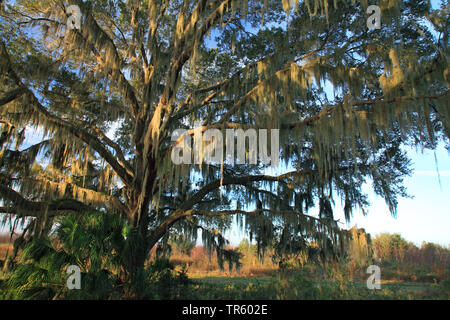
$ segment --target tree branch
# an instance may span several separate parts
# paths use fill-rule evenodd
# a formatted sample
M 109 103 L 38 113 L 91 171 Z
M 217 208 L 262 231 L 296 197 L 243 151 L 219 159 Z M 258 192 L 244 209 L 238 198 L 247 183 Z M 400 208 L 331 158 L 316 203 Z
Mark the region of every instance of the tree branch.
M 299 211 L 293 210 L 276 210 L 263 208 L 251 211 L 246 211 L 237 209 L 233 210 L 227 210 L 210 212 L 206 212 L 194 210 L 189 210 L 184 213 L 185 216 L 196 215 L 198 216 L 213 217 L 223 216 L 237 214 L 241 214 L 250 216 L 260 214 L 267 212 L 273 214 L 293 214 L 300 215 L 307 218 L 312 219 L 322 224 L 329 226 L 328 222 L 316 217 L 309 215 L 304 214 Z
M 0 106 L 2 106 L 18 98 L 27 92 L 27 88 L 25 87 L 18 87 L 7 92 L 2 96 L 4 97 L 0 97 Z
M 50 113 L 40 102 L 36 97 L 33 91 L 28 88 L 25 90 L 31 100 L 31 104 L 35 111 L 42 115 L 51 123 L 63 128 L 78 138 L 92 147 L 112 167 L 125 184 L 131 185 L 133 178 L 131 174 L 119 163 L 108 149 L 104 147 L 100 140 L 82 128 L 75 126 L 69 122 L 58 117 Z M 21 80 L 12 68 L 8 53 L 5 45 L 3 41 L 0 41 L 0 56 L 7 60 L 8 68 L 8 73 L 19 87 L 25 87 Z
M 383 100 L 384 96 L 375 99 L 367 100 L 362 100 L 358 101 L 348 102 L 347 105 L 352 106 L 364 106 L 378 104 L 382 103 L 386 105 L 398 102 L 410 100 L 433 99 L 439 98 L 447 95 L 450 91 L 448 88 L 447 90 L 439 94 L 429 95 L 415 96 L 404 96 Z M 325 116 L 331 115 L 339 106 L 342 106 L 342 103 L 336 105 L 322 110 L 318 113 L 305 119 L 284 125 L 282 128 L 287 129 L 292 129 L 296 127 L 305 125 L 309 125 L 314 122 Z M 360 111 L 366 113 L 368 111 Z
M 87 32 L 94 34 L 100 34 L 105 42 L 110 47 L 116 67 L 114 68 L 109 67 L 115 71 L 119 75 L 118 83 L 123 83 L 125 92 L 124 96 L 130 103 L 132 107 L 134 116 L 137 116 L 140 108 L 138 100 L 135 93 L 134 88 L 125 77 L 120 68 L 122 63 L 122 59 L 119 55 L 117 48 L 114 42 L 104 30 L 99 26 L 97 22 L 91 14 L 88 14 L 86 18 L 86 22 L 82 29 L 84 30 L 90 29 Z M 83 41 L 91 46 L 91 50 L 98 60 L 99 58 L 103 65 L 107 65 L 104 60 L 99 51 L 94 45 L 87 40 L 90 37 L 85 37 L 85 35 L 76 30 L 72 30 L 75 34 L 79 36 Z
M 68 211 L 78 212 L 80 213 L 94 210 L 94 209 L 76 200 L 70 199 L 64 199 L 48 202 L 36 202 L 28 200 L 21 196 L 19 193 L 3 184 L 0 184 L 0 188 L 1 198 L 14 202 L 14 208 L 0 207 L 0 212 L 7 213 L 19 214 L 32 217 L 37 217 L 43 214 L 47 211 L 48 216 L 56 216 Z

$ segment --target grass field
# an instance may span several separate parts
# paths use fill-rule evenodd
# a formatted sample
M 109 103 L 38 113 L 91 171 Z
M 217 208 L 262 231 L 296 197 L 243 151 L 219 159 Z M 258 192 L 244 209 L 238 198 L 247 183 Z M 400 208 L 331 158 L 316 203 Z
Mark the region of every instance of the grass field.
M 231 272 L 225 262 L 224 269 L 220 269 L 215 255 L 209 256 L 207 252 L 203 247 L 198 246 L 193 248 L 187 253 L 174 248 L 169 260 L 173 266 L 173 279 L 187 277 L 188 281 L 177 282 L 163 277 L 158 280 L 161 291 L 154 295 L 154 299 L 185 299 L 238 300 L 242 299 L 251 300 L 316 299 L 331 300 L 342 299 L 346 300 L 373 299 L 396 300 L 431 299 L 450 299 L 450 281 L 447 277 L 450 265 L 435 265 L 403 263 L 398 263 L 394 261 L 379 261 L 381 269 L 381 290 L 368 290 L 367 285 L 368 274 L 365 267 L 357 267 L 350 261 L 343 261 L 338 265 L 325 265 L 315 262 L 308 262 L 282 269 L 273 261 L 269 252 L 262 260 L 258 259 L 253 246 L 242 250 L 242 264 L 240 270 L 232 269 Z M 4 260 L 7 249 L 11 253 L 12 247 L 8 244 L 3 242 L 0 246 L 0 260 Z M 0 271 L 0 281 L 6 281 L 8 276 Z M 153 261 L 154 255 L 149 261 Z M 5 290 L 3 286 L 3 295 Z
M 11 253 L 11 252 L 13 248 L 11 245 L 7 244 L 0 244 L 0 270 L 2 269 L 4 261 L 5 261 L 7 253 Z
M 194 291 L 190 296 L 208 299 L 450 299 L 450 291 L 448 284 L 448 264 L 444 266 L 408 263 L 397 263 L 390 261 L 380 262 L 382 273 L 381 290 L 368 290 L 367 285 L 368 275 L 365 268 L 357 268 L 349 262 L 344 264 L 337 270 L 326 270 L 314 263 L 308 263 L 302 267 L 298 266 L 286 271 L 281 271 L 277 265 L 273 263 L 269 253 L 261 263 L 256 257 L 254 248 L 243 249 L 242 266 L 240 271 L 224 269 L 220 270 L 214 256 L 209 258 L 201 247 L 195 247 L 189 255 L 183 254 L 175 249 L 170 260 L 178 267 L 176 269 L 185 271 L 194 284 Z
M 269 282 L 275 278 L 269 277 L 237 277 L 215 276 L 204 276 L 202 277 L 192 277 L 192 280 L 197 283 L 202 284 L 229 284 L 233 285 L 251 284 L 255 285 L 264 284 Z M 432 284 L 428 283 L 406 282 L 398 281 L 393 281 L 381 281 L 381 287 L 391 289 L 399 289 L 403 291 L 414 291 L 423 292 L 429 290 L 433 290 Z M 367 288 L 366 282 L 362 281 L 355 281 L 354 284 L 359 288 Z M 324 284 L 328 282 L 323 281 L 318 283 Z
M 416 283 L 396 281 L 381 281 L 381 290 L 371 290 L 367 289 L 366 282 L 362 281 L 343 283 L 331 281 L 315 281 L 312 279 L 300 279 L 295 277 L 284 279 L 277 277 L 270 278 L 264 277 L 234 277 L 218 276 L 212 277 L 207 276 L 203 277 L 193 278 L 194 286 L 194 293 L 190 295 L 194 297 L 199 296 L 206 299 L 281 299 L 320 299 L 329 300 L 342 299 L 346 300 L 351 299 L 361 299 L 366 300 L 370 299 L 395 300 L 449 299 L 448 292 L 446 293 L 437 285 L 426 283 Z

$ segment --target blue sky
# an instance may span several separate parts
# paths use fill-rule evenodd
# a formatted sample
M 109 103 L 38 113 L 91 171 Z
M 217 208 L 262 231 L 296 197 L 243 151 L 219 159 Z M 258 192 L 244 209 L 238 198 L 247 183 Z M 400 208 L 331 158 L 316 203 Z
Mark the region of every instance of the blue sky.
M 441 145 L 436 151 L 437 167 L 440 174 L 437 174 L 434 152 L 429 150 L 422 151 L 408 150 L 408 155 L 412 159 L 414 172 L 411 176 L 406 178 L 404 183 L 408 193 L 415 198 L 399 198 L 397 218 L 392 217 L 387 206 L 382 198 L 376 196 L 368 185 L 366 188 L 371 204 L 366 217 L 362 213 L 356 214 L 350 225 L 356 224 L 374 235 L 382 232 L 399 233 L 408 240 L 418 244 L 424 241 L 433 242 L 445 245 L 450 245 L 450 208 L 449 204 L 450 192 L 450 155 Z M 342 221 L 344 221 L 341 210 Z
M 412 161 L 413 174 L 405 179 L 405 186 L 409 195 L 414 198 L 399 198 L 397 218 L 392 217 L 383 199 L 375 195 L 367 185 L 366 189 L 371 203 L 367 216 L 356 213 L 350 224 L 364 228 L 373 235 L 383 232 L 399 233 L 406 239 L 419 245 L 424 241 L 437 243 L 443 245 L 450 245 L 450 155 L 441 144 L 436 151 L 408 149 L 408 156 Z M 440 0 L 431 0 L 432 6 L 437 9 L 441 2 Z M 341 210 L 341 221 L 345 221 Z
M 441 144 L 436 151 L 437 167 L 433 150 L 416 150 L 412 148 L 405 149 L 412 163 L 413 174 L 404 180 L 404 185 L 407 189 L 407 193 L 414 198 L 399 198 L 397 217 L 393 218 L 383 198 L 374 193 L 370 185 L 364 185 L 363 189 L 368 195 L 370 204 L 365 217 L 360 210 L 356 211 L 350 223 L 341 226 L 347 229 L 357 224 L 358 228 L 363 228 L 373 236 L 384 232 L 399 233 L 407 240 L 419 245 L 424 241 L 436 243 L 445 246 L 450 245 L 450 155 Z M 238 244 L 245 235 L 234 226 L 227 235 L 232 244 Z M 334 211 L 336 219 L 345 222 L 343 210 L 339 200 L 336 200 Z
M 423 241 L 434 242 L 443 245 L 450 245 L 450 155 L 443 146 L 439 146 L 435 153 L 429 150 L 422 150 L 408 149 L 408 156 L 412 160 L 414 172 L 411 176 L 406 178 L 404 184 L 409 194 L 414 197 L 413 199 L 403 198 L 399 199 L 397 219 L 392 217 L 383 199 L 376 196 L 368 187 L 366 188 L 371 204 L 366 217 L 361 214 L 356 214 L 351 224 L 356 224 L 374 235 L 382 232 L 399 233 L 408 240 L 418 244 Z M 431 0 L 434 9 L 438 7 L 441 1 L 437 0 Z M 440 174 L 438 177 L 437 168 Z
M 404 185 L 407 189 L 407 193 L 414 198 L 399 198 L 397 214 L 396 218 L 392 217 L 388 207 L 385 203 L 384 199 L 376 195 L 372 190 L 370 185 L 366 185 L 362 188 L 369 196 L 370 206 L 365 217 L 360 211 L 355 213 L 349 224 L 345 224 L 344 228 L 349 228 L 355 225 L 366 230 L 374 236 L 383 232 L 399 233 L 407 240 L 419 245 L 424 241 L 437 243 L 446 246 L 450 246 L 450 154 L 441 144 L 435 152 L 430 150 L 417 150 L 413 148 L 406 149 L 408 156 L 412 161 L 413 174 L 405 178 Z M 232 244 L 237 244 L 246 235 L 235 226 L 227 235 Z M 334 210 L 336 219 L 344 222 L 345 218 L 342 207 L 337 200 Z M 440 0 L 431 0 L 433 8 L 438 8 L 441 2 Z

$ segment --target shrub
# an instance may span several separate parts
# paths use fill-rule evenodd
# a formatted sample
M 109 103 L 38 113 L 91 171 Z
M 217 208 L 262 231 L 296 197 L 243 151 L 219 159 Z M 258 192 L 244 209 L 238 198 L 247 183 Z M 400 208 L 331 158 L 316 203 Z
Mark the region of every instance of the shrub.
M 186 269 L 182 269 L 181 271 L 174 271 L 174 265 L 167 259 L 155 259 L 154 261 L 150 262 L 146 269 L 146 282 L 147 286 L 144 298 L 157 299 L 184 299 L 188 295 L 189 285 L 193 283 L 188 277 L 186 273 Z
M 115 286 L 120 283 L 122 260 L 122 250 L 125 246 L 125 240 L 121 233 L 125 223 L 116 216 L 96 213 L 87 213 L 81 216 L 71 215 L 63 217 L 60 221 L 54 233 L 49 237 L 37 238 L 26 244 L 19 258 L 18 264 L 11 270 L 6 286 L 8 290 L 7 297 L 11 299 L 53 299 L 57 298 L 70 299 L 106 299 L 112 297 Z M 82 290 L 69 290 L 65 284 L 69 275 L 65 271 L 69 265 L 77 265 L 80 269 Z

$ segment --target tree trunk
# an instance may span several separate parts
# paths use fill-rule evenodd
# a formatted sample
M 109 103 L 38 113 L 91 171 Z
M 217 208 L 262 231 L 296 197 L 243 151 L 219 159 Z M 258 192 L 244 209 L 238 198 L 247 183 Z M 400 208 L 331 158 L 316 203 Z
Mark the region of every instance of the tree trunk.
M 138 192 L 134 192 L 132 198 L 133 208 L 130 212 L 128 219 L 133 231 L 133 238 L 129 240 L 134 242 L 132 246 L 131 259 L 128 272 L 132 277 L 136 277 L 144 268 L 145 263 L 153 246 L 155 245 L 164 234 L 163 234 L 154 241 L 149 241 L 148 228 L 149 222 L 149 208 L 150 202 L 154 194 L 152 192 L 153 187 L 156 176 L 155 163 L 152 157 L 147 157 L 147 168 L 138 170 L 138 172 L 144 172 L 144 176 L 137 176 L 135 182 L 135 186 L 141 190 Z

